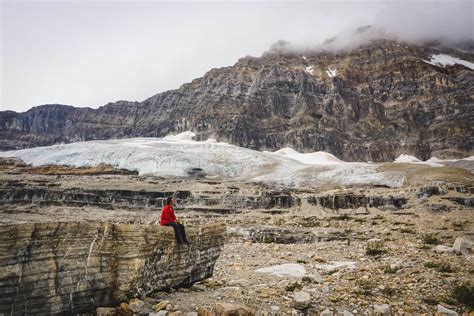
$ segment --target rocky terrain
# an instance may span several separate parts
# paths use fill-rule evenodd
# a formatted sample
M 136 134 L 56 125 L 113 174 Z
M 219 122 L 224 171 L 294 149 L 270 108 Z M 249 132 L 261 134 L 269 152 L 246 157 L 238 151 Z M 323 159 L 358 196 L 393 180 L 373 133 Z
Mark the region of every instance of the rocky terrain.
M 95 312 L 99 315 L 321 315 L 469 313 L 473 308 L 474 266 L 472 257 L 474 189 L 474 175 L 467 170 L 450 167 L 435 168 L 413 164 L 387 164 L 379 168 L 395 168 L 407 178 L 402 187 L 394 188 L 371 186 L 287 188 L 225 179 L 143 176 L 86 168 L 78 172 L 65 171 L 64 165 L 34 168 L 16 160 L 2 160 L 0 171 L 1 296 L 0 313 L 25 314 L 72 312 Z M 177 216 L 185 222 L 193 243 L 186 249 L 176 248 L 171 231 L 157 226 L 163 199 L 170 195 L 177 197 Z M 224 223 L 227 228 L 227 236 L 220 255 L 218 250 L 222 245 Z
M 288 48 L 288 43 L 279 42 L 260 57 L 244 57 L 232 66 L 209 70 L 204 76 L 173 90 L 157 94 L 141 102 L 119 101 L 94 109 L 60 105 L 41 105 L 22 113 L 7 111 L 0 112 L 0 149 L 5 150 L 89 140 L 145 136 L 158 137 L 190 130 L 196 133 L 201 140 L 211 138 L 248 148 L 262 150 L 275 150 L 288 146 L 302 152 L 326 151 L 346 161 L 391 161 L 404 152 L 425 160 L 433 156 L 440 158 L 459 158 L 472 155 L 473 141 L 473 91 L 474 59 L 472 44 L 461 49 L 443 46 L 434 42 L 417 45 L 409 44 L 386 38 L 381 38 L 344 51 L 330 50 L 324 47 L 309 51 L 296 51 Z M 440 63 L 435 60 L 442 57 L 457 61 Z

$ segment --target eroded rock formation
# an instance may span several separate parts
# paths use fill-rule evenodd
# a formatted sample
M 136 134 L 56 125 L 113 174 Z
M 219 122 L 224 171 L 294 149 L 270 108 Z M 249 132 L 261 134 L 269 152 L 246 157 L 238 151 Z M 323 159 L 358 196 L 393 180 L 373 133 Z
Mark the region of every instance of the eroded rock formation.
M 119 302 L 127 298 L 173 287 L 188 286 L 197 281 L 212 275 L 214 266 L 224 242 L 225 225 L 216 223 L 195 227 L 188 227 L 187 231 L 192 244 L 188 246 L 176 246 L 172 229 L 155 223 L 142 223 L 136 222 L 116 224 L 109 222 L 83 222 L 54 222 L 7 224 L 0 224 L 0 313 L 7 315 L 29 315 L 91 312 L 98 306 L 105 306 Z
M 429 44 L 417 46 L 386 39 L 380 39 L 350 50 L 335 52 L 324 50 L 297 53 L 274 48 L 260 57 L 244 57 L 233 66 L 210 70 L 202 77 L 182 85 L 179 89 L 163 92 L 140 102 L 118 101 L 95 109 L 58 105 L 42 105 L 23 113 L 8 111 L 0 112 L 0 149 L 4 150 L 87 140 L 143 136 L 158 137 L 189 130 L 197 133 L 199 139 L 213 138 L 248 148 L 263 150 L 274 150 L 289 146 L 304 152 L 324 150 L 346 161 L 391 161 L 403 152 L 424 159 L 434 156 L 441 158 L 468 156 L 472 154 L 473 142 L 472 123 L 473 119 L 474 70 L 459 64 L 443 67 L 428 63 L 432 55 L 443 53 L 469 61 L 474 60 L 473 53 Z

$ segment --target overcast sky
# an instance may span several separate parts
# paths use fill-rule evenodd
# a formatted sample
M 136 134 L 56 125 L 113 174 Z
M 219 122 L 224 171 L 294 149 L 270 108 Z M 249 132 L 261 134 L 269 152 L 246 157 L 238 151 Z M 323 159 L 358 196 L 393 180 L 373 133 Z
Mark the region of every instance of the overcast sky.
M 200 76 L 212 68 L 232 65 L 241 57 L 248 55 L 259 56 L 273 43 L 281 39 L 300 45 L 316 45 L 325 39 L 359 26 L 378 25 L 408 40 L 440 37 L 453 39 L 474 38 L 473 11 L 472 1 L 447 0 L 443 1 L 374 1 L 347 0 L 343 1 L 215 1 L 209 2 L 187 1 L 179 2 L 137 1 L 119 2 L 103 0 L 91 1 L 70 0 L 42 1 L 1 0 L 1 110 L 24 111 L 36 105 L 56 103 L 96 108 L 109 102 L 120 100 L 141 101 L 159 92 L 177 88 L 182 84 Z

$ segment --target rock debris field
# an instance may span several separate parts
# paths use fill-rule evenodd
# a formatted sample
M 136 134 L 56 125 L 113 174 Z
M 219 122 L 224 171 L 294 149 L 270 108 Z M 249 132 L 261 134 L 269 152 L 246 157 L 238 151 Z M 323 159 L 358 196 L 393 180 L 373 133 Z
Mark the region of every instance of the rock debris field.
M 54 237 L 57 232 L 39 232 L 41 225 L 54 222 L 75 223 L 110 223 L 112 228 L 101 228 L 84 247 L 84 270 L 76 245 L 63 254 L 60 245 L 75 244 L 74 235 L 68 232 L 54 248 L 53 263 L 78 254 L 67 266 L 52 265 L 51 270 L 61 271 L 61 278 L 52 293 L 58 299 L 49 299 L 45 302 L 51 313 L 79 313 L 105 315 L 353 315 L 437 314 L 444 315 L 467 314 L 473 311 L 474 262 L 472 257 L 474 188 L 474 175 L 466 169 L 435 168 L 413 164 L 397 164 L 397 171 L 405 173 L 405 181 L 402 187 L 360 186 L 324 188 L 287 188 L 258 183 L 202 178 L 168 178 L 128 174 L 104 167 L 78 169 L 62 167 L 39 168 L 29 166 L 17 160 L 3 160 L 0 171 L 2 228 L 31 224 L 37 229 L 31 233 L 30 254 L 9 251 L 17 244 L 8 244 L 6 235 L 2 236 L 2 256 L 16 258 L 1 262 L 2 279 L 0 313 L 22 315 L 26 304 L 19 299 L 30 301 L 30 313 L 38 312 L 33 295 L 21 297 L 19 288 L 28 282 L 39 282 L 32 272 L 41 265 L 34 264 L 35 256 L 31 247 L 43 247 L 33 240 L 44 235 Z M 155 228 L 158 222 L 163 199 L 170 195 L 177 197 L 176 213 L 190 231 L 191 246 L 177 247 L 171 230 Z M 144 271 L 153 271 L 147 280 L 121 278 L 120 294 L 114 290 L 114 277 L 99 279 L 111 252 L 117 253 L 114 260 L 128 264 L 116 273 L 137 273 L 142 262 Z M 86 300 L 97 289 L 103 290 L 103 305 L 97 295 L 93 304 Z M 163 237 L 149 239 L 139 228 L 159 232 Z M 125 258 L 134 253 L 134 266 Z M 78 282 L 68 293 L 66 284 Z M 167 271 L 172 265 L 177 267 L 171 275 Z M 81 279 L 85 291 L 78 291 Z M 221 234 L 220 225 L 225 225 L 225 234 Z M 97 262 L 97 275 L 91 271 Z M 68 268 L 77 271 L 68 276 Z M 127 236 L 134 242 L 127 246 Z M 75 307 L 68 298 L 78 301 Z M 206 256 L 218 259 L 209 262 Z M 109 242 L 100 244 L 101 238 Z

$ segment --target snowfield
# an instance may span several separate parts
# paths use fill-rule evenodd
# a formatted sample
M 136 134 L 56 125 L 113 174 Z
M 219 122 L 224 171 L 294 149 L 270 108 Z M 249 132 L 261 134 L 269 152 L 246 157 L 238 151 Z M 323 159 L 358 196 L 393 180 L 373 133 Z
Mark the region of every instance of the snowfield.
M 403 184 L 404 176 L 402 172 L 379 172 L 375 163 L 345 162 L 326 152 L 300 153 L 290 148 L 284 148 L 275 152 L 262 152 L 236 146 L 226 143 L 219 143 L 212 139 L 205 141 L 193 141 L 195 134 L 189 131 L 179 134 L 160 138 L 138 138 L 90 141 L 12 151 L 0 152 L 0 157 L 16 157 L 33 166 L 48 165 L 66 165 L 76 167 L 93 166 L 108 164 L 118 168 L 137 171 L 141 175 L 150 174 L 160 176 L 187 176 L 194 171 L 199 170 L 209 177 L 228 178 L 238 180 L 263 182 L 292 187 L 334 185 L 384 185 L 397 188 Z M 441 166 L 440 160 L 422 162 L 411 156 L 400 156 L 396 162 L 427 163 L 436 166 Z
M 437 55 L 432 55 L 430 59 L 430 61 L 424 60 L 423 61 L 429 64 L 440 67 L 444 67 L 448 65 L 450 65 L 459 64 L 471 69 L 472 70 L 474 70 L 474 63 L 460 59 L 460 58 L 453 57 L 449 55 L 443 54 L 439 54 Z

